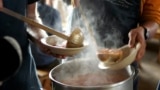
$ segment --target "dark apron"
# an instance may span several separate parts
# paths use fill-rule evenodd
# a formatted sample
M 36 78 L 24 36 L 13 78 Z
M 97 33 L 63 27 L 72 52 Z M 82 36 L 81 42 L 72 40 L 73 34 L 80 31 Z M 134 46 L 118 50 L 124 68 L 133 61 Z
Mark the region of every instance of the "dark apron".
M 82 12 L 85 17 L 85 18 L 89 23 L 90 28 L 94 31 L 93 36 L 94 34 L 94 38 L 95 38 L 98 45 L 99 46 L 110 48 L 120 47 L 126 44 L 128 44 L 129 38 L 128 39 L 128 34 L 130 30 L 137 27 L 139 21 L 140 11 L 140 0 L 80 0 L 81 8 L 82 8 Z M 81 12 L 80 8 L 76 8 L 74 11 L 72 21 L 72 27 L 78 27 L 76 26 L 84 27 L 86 26 L 83 17 L 81 17 Z M 138 79 L 135 79 L 134 84 L 134 90 L 138 89 L 137 88 L 138 83 Z M 135 61 L 132 65 L 136 68 L 137 68 L 137 65 Z M 82 31 L 85 32 L 85 37 L 87 33 L 88 34 L 86 31 Z M 84 23 L 79 23 L 81 21 Z M 138 71 L 135 72 L 138 73 Z M 98 37 L 96 36 L 99 35 Z
M 27 37 L 26 27 L 25 23 L 20 20 L 18 20 L 15 18 L 7 15 L 1 12 L 0 13 L 0 37 L 9 36 L 10 36 L 16 39 L 20 45 L 21 49 L 22 47 L 23 60 L 22 64 L 20 68 L 16 74 L 8 80 L 5 81 L 1 87 L 0 85 L 0 90 L 40 90 L 41 86 L 41 85 L 36 73 L 36 69 L 34 61 L 32 57 L 31 58 L 31 53 L 29 45 L 28 36 Z M 25 15 L 27 5 L 27 1 L 29 0 L 3 0 L 4 7 L 5 7 L 14 11 L 22 15 Z M 6 60 L 4 58 L 0 60 Z M 11 68 L 13 67 L 8 67 Z

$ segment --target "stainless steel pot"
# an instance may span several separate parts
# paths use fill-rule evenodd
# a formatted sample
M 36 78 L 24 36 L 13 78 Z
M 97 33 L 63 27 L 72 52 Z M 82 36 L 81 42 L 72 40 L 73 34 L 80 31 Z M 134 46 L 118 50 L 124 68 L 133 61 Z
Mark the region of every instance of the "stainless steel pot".
M 133 82 L 135 73 L 135 69 L 131 66 L 130 65 L 123 69 L 119 70 L 109 70 L 107 69 L 103 70 L 98 68 L 98 64 L 97 62 L 93 62 L 93 60 L 77 59 L 79 60 L 73 60 L 59 65 L 54 68 L 50 71 L 49 76 L 52 81 L 52 86 L 53 90 L 133 90 Z M 76 80 L 80 80 L 79 84 Z M 89 82 L 89 84 L 86 84 L 86 82 Z M 105 80 L 106 83 L 104 83 Z M 89 79 L 90 77 L 90 81 Z M 97 82 L 96 80 L 97 78 Z M 100 82 L 101 80 L 102 82 Z M 97 75 L 94 75 L 95 74 Z M 75 78 L 75 81 L 74 79 Z

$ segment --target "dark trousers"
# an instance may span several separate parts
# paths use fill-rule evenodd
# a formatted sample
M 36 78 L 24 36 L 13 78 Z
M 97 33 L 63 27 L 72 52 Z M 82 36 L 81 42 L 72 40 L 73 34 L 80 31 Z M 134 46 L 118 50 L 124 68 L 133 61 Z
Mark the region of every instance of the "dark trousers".
M 157 86 L 157 89 L 155 90 L 160 90 L 160 80 Z
M 135 68 L 135 75 L 133 79 L 134 79 L 133 86 L 133 90 L 138 90 L 139 78 L 138 73 L 139 71 L 138 70 L 139 66 L 138 68 L 138 63 L 137 62 L 133 62 L 131 65 Z

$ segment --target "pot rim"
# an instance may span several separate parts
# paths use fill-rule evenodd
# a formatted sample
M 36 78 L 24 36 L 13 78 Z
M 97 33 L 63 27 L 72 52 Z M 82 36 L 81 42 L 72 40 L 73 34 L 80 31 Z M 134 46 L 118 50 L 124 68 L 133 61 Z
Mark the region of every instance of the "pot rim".
M 49 78 L 54 82 L 58 84 L 62 85 L 66 87 L 77 88 L 104 88 L 109 87 L 107 88 L 112 87 L 118 86 L 124 83 L 125 82 L 129 81 L 132 77 L 133 79 L 134 81 L 135 70 L 133 66 L 129 65 L 126 67 L 130 67 L 132 71 L 131 75 L 126 79 L 122 81 L 112 84 L 103 85 L 89 86 L 83 86 L 73 85 L 69 85 L 61 82 L 53 78 L 52 75 L 54 70 L 62 65 L 67 63 L 71 63 L 71 61 L 68 61 L 68 62 L 61 64 L 60 64 L 56 66 L 52 69 L 50 70 L 49 74 Z

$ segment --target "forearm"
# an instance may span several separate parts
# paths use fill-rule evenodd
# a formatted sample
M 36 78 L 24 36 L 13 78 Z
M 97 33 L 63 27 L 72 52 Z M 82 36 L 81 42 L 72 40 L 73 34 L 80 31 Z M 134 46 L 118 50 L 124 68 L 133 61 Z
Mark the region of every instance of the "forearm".
M 155 34 L 159 28 L 159 24 L 157 22 L 153 21 L 146 21 L 140 24 L 140 26 L 142 26 L 146 28 L 149 33 L 149 37 L 147 38 L 153 38 Z
M 29 24 L 28 23 L 28 27 L 27 31 L 30 37 L 30 38 L 33 42 L 38 41 L 42 38 L 47 37 L 48 36 L 46 32 L 45 31 L 33 26 Z M 27 10 L 27 17 L 38 22 L 38 23 L 42 23 L 41 22 L 36 13 L 36 5 L 34 4 L 30 4 L 32 5 L 28 5 Z

